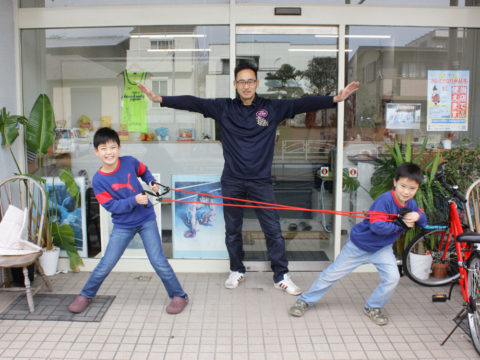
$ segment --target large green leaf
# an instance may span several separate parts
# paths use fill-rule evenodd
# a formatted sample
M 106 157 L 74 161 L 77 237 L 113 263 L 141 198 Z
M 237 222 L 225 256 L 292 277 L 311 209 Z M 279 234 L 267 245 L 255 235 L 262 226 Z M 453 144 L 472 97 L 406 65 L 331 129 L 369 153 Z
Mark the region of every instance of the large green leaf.
M 7 112 L 5 107 L 3 107 L 0 114 L 0 131 L 2 135 L 2 145 L 11 146 L 19 135 L 18 126 L 20 124 L 24 125 L 29 121 L 23 116 L 15 115 L 11 115 Z
M 53 109 L 50 100 L 46 94 L 41 94 L 37 99 L 30 114 L 26 132 L 26 142 L 28 150 L 41 154 L 46 154 L 48 149 L 55 141 L 55 122 Z
M 71 226 L 66 224 L 60 225 L 56 223 L 50 223 L 52 236 L 53 236 L 53 241 L 55 245 L 65 250 L 69 258 L 70 262 L 70 267 L 73 271 L 78 272 L 79 270 L 77 266 L 84 265 L 83 261 L 79 255 L 77 250 L 75 246 L 75 237 L 74 232 Z
M 78 206 L 79 198 L 80 195 L 78 186 L 73 175 L 69 169 L 63 168 L 60 172 L 59 176 L 65 185 L 68 192 L 76 201 L 76 206 Z

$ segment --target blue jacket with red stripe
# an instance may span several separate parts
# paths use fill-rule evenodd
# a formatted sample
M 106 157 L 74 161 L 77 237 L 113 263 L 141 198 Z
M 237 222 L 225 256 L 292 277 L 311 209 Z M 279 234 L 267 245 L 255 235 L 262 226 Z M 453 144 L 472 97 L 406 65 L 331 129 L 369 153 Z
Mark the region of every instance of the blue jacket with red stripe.
M 121 228 L 132 228 L 140 225 L 148 221 L 154 220 L 156 217 L 153 207 L 146 208 L 136 202 L 135 196 L 142 192 L 143 188 L 137 177 L 141 177 L 144 182 L 148 184 L 152 181 L 156 181 L 146 166 L 134 157 L 129 156 L 119 157 L 117 167 L 112 173 L 105 173 L 99 169 L 93 177 L 92 184 L 95 195 L 100 204 L 111 214 L 114 225 Z
M 414 200 L 410 199 L 405 206 L 401 206 L 395 197 L 394 191 L 392 190 L 379 196 L 374 202 L 370 208 L 370 217 L 353 226 L 350 237 L 351 241 L 359 248 L 365 251 L 371 252 L 375 252 L 387 245 L 392 245 L 404 230 L 401 226 L 391 221 L 387 221 L 390 217 L 386 214 L 398 214 L 402 208 L 406 207 L 420 214 L 420 218 L 415 225 L 423 227 L 427 224 L 427 219 L 425 213 L 419 208 Z

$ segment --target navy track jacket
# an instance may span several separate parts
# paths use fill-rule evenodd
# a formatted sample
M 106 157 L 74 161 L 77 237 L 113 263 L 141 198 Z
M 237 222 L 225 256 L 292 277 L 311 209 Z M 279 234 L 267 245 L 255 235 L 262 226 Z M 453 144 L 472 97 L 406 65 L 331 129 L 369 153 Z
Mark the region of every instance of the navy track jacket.
M 239 98 L 233 99 L 228 98 L 204 99 L 188 95 L 186 96 L 163 96 L 161 106 L 200 113 L 219 122 L 221 127 L 221 135 L 225 164 L 223 174 L 242 179 L 263 179 L 270 178 L 273 159 L 276 131 L 277 126 L 286 118 L 291 118 L 300 113 L 335 107 L 332 96 L 310 96 L 294 99 L 267 99 L 256 96 L 252 105 L 245 106 Z

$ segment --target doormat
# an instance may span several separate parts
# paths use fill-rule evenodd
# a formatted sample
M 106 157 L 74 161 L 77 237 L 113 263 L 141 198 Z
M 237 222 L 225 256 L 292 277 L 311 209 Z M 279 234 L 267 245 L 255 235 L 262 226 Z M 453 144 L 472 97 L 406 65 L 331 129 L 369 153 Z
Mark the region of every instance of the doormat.
M 68 309 L 69 304 L 76 298 L 77 294 L 38 294 L 33 297 L 35 311 L 30 314 L 27 301 L 25 294 L 18 297 L 0 314 L 0 319 L 5 320 L 30 320 L 53 321 L 68 321 L 91 322 L 100 322 L 116 296 L 110 296 L 100 295 L 95 297 L 85 311 L 79 314 L 71 313 Z
M 324 251 L 286 251 L 286 256 L 289 261 L 329 261 L 328 257 Z M 269 256 L 267 251 L 245 251 L 245 255 L 244 260 L 249 261 L 270 261 Z

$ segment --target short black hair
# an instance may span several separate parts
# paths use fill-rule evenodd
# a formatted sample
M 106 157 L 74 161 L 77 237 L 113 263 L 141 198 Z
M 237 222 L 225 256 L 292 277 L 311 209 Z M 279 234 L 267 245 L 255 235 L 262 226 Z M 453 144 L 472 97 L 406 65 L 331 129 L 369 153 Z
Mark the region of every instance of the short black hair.
M 410 162 L 406 162 L 406 163 L 401 164 L 396 170 L 394 178 L 397 182 L 400 178 L 407 178 L 412 180 L 418 183 L 419 186 L 422 183 L 423 179 L 423 172 L 420 167 L 416 164 Z
M 240 71 L 248 69 L 253 71 L 255 74 L 256 79 L 257 77 L 257 72 L 258 70 L 256 66 L 247 61 L 242 61 L 238 63 L 234 70 L 235 80 L 237 76 L 237 75 Z
M 93 139 L 93 144 L 95 149 L 97 149 L 99 145 L 104 144 L 105 144 L 110 141 L 115 142 L 120 146 L 120 140 L 118 134 L 115 130 L 112 129 L 107 127 L 102 127 L 104 128 L 99 128 L 95 133 Z

